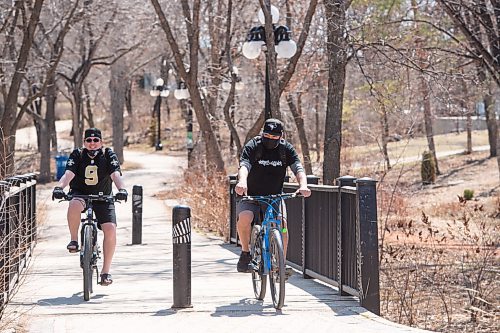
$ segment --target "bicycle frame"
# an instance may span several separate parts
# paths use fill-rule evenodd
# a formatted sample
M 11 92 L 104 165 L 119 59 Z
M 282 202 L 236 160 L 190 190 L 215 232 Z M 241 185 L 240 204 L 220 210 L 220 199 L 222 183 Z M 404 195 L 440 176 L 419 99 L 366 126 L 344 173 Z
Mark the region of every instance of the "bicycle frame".
M 271 268 L 271 254 L 269 249 L 270 247 L 270 231 L 275 228 L 280 230 L 280 236 L 282 237 L 281 229 L 280 229 L 282 220 L 276 218 L 280 216 L 280 211 L 274 208 L 274 204 L 281 204 L 280 201 L 291 198 L 295 197 L 296 195 L 294 192 L 289 194 L 280 194 L 276 195 L 264 196 L 244 197 L 248 200 L 251 200 L 267 204 L 267 205 L 261 225 L 261 233 L 263 240 L 263 245 L 262 252 L 263 257 L 262 259 L 264 262 L 262 275 L 269 275 Z
M 86 203 L 86 218 L 82 218 L 81 221 L 82 223 L 80 233 L 81 244 L 85 243 L 84 242 L 85 228 L 88 226 L 92 227 L 92 247 L 93 249 L 92 264 L 95 265 L 100 251 L 96 249 L 97 239 L 97 223 L 93 216 L 93 207 L 92 200 L 88 200 Z M 83 255 L 83 246 L 80 252 L 81 259 Z
M 84 286 L 83 291 L 84 300 L 87 301 L 90 299 L 90 294 L 93 293 L 92 281 L 92 277 L 94 270 L 96 274 L 97 283 L 99 283 L 98 279 L 99 273 L 97 265 L 97 262 L 100 257 L 100 251 L 97 239 L 97 221 L 94 217 L 93 201 L 108 202 L 115 202 L 116 198 L 111 195 L 103 195 L 103 193 L 99 193 L 98 195 L 78 195 L 66 194 L 63 199 L 69 201 L 73 199 L 80 199 L 85 201 L 85 210 L 81 212 L 85 214 L 85 218 L 81 218 L 81 223 L 80 238 L 81 242 L 80 259 L 80 265 L 83 271 L 83 282 Z
M 268 206 L 266 209 L 263 220 L 261 224 L 262 228 L 261 233 L 263 236 L 263 258 L 264 262 L 262 275 L 268 275 L 271 269 L 271 254 L 269 249 L 270 247 L 270 231 L 274 228 L 276 228 L 281 232 L 280 228 L 281 224 L 281 220 L 276 217 L 280 214 L 273 206 L 276 203 L 282 199 L 280 198 L 274 199 L 270 202 L 266 200 L 257 200 L 260 202 L 265 202 Z

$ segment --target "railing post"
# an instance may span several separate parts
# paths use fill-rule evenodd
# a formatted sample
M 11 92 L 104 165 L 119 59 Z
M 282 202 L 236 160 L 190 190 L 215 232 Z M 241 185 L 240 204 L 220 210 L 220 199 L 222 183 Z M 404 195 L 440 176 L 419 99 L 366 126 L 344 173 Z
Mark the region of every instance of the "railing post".
M 143 190 L 142 186 L 138 185 L 134 185 L 132 192 L 132 218 L 133 216 L 132 225 L 132 244 L 142 244 L 142 223 L 143 201 Z
M 30 206 L 29 210 L 30 226 L 30 231 L 29 229 L 30 235 L 31 248 L 32 250 L 37 239 L 37 230 L 36 207 L 36 193 L 37 175 L 34 173 L 29 173 L 28 175 L 31 181 L 30 192 Z
M 376 186 L 376 181 L 370 178 L 361 178 L 356 181 L 357 189 L 357 210 L 358 221 L 357 230 L 359 232 L 358 245 L 359 254 L 357 255 L 359 268 L 358 282 L 360 293 L 361 306 L 378 315 L 380 314 L 379 268 L 378 241 L 377 209 Z
M 9 287 L 8 267 L 9 267 L 7 260 L 8 260 L 8 248 L 9 244 L 7 240 L 8 223 L 7 208 L 7 204 L 9 193 L 10 184 L 5 181 L 0 181 L 0 207 L 2 208 L 0 211 L 0 313 L 2 312 L 5 302 L 8 298 L 7 294 Z
M 342 186 L 355 186 L 356 177 L 347 175 L 337 178 L 338 191 L 337 210 L 337 272 L 337 276 L 339 287 L 339 295 L 344 296 L 349 294 L 343 291 L 344 277 L 346 271 L 346 267 L 349 263 L 345 262 L 344 257 L 344 253 L 345 245 L 343 241 L 344 240 L 345 232 L 343 232 L 345 222 L 343 218 L 342 207 Z
M 306 258 L 306 251 L 307 247 L 306 242 L 306 231 L 307 233 L 306 218 L 305 218 L 307 215 L 306 211 L 308 206 L 307 201 L 308 200 L 303 200 L 304 204 L 303 203 L 304 212 L 303 210 L 302 227 L 302 275 L 304 279 L 312 279 L 312 277 L 306 274 L 306 265 L 307 267 Z M 316 185 L 320 184 L 319 183 L 319 177 L 314 175 L 307 175 L 307 184 Z
M 229 201 L 230 205 L 229 228 L 229 243 L 234 242 L 237 246 L 238 242 L 238 237 L 236 225 L 237 218 L 236 215 L 236 194 L 234 189 L 236 184 L 231 184 L 238 180 L 237 174 L 227 176 L 229 177 Z
M 20 201 L 21 195 L 20 190 L 16 191 L 13 187 L 19 188 L 22 182 L 18 177 L 10 177 L 5 179 L 6 181 L 10 183 L 11 189 L 11 193 L 14 189 L 15 194 L 10 194 L 7 207 L 8 211 L 8 228 L 7 235 L 9 247 L 8 260 L 9 282 L 8 293 L 10 294 L 11 290 L 10 290 L 19 268 L 19 235 L 17 230 L 20 226 Z
M 173 304 L 172 308 L 185 308 L 192 307 L 191 302 L 191 218 L 191 211 L 189 206 L 178 205 L 173 208 L 172 219 L 173 267 Z

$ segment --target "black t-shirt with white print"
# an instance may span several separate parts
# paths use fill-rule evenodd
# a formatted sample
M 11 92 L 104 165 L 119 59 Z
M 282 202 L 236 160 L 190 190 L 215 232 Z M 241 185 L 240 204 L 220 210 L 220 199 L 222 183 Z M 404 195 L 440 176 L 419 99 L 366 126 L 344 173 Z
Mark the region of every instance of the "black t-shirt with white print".
M 256 148 L 260 145 L 262 145 L 261 141 L 257 137 L 250 140 L 243 148 L 240 159 L 240 167 L 246 167 L 249 171 L 247 182 L 248 190 L 248 195 L 266 195 L 282 193 L 283 184 L 288 166 L 294 166 L 295 172 L 302 169 L 299 158 L 294 148 L 290 143 L 283 139 L 280 141 L 280 145 L 284 145 L 286 161 L 284 164 L 280 155 L 280 147 L 270 150 L 264 148 Z M 257 161 L 256 154 L 259 149 L 263 152 Z
M 120 165 L 116 154 L 110 148 L 100 149 L 97 155 L 93 159 L 88 155 L 85 148 L 80 148 L 74 150 L 70 155 L 66 165 L 66 170 L 72 171 L 75 175 L 70 184 L 71 190 L 82 194 L 98 194 L 101 192 L 105 195 L 112 195 L 112 180 L 110 175 L 116 171 L 121 172 Z

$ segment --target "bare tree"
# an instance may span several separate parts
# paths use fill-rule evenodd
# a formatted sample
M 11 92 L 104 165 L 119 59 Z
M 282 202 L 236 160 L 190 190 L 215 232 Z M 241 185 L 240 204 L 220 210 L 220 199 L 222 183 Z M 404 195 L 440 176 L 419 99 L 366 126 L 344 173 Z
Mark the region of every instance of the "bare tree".
M 0 108 L 0 120 L 2 132 L 0 135 L 0 178 L 12 172 L 14 164 L 15 133 L 20 120 L 27 108 L 21 109 L 18 113 L 18 96 L 21 85 L 25 77 L 27 64 L 35 33 L 39 20 L 42 9 L 43 0 L 35 0 L 32 7 L 25 7 L 27 3 L 20 1 L 13 2 L 6 19 L 0 29 L 0 31 L 10 30 L 5 43 L 3 54 L 8 54 L 15 68 L 11 71 L 12 75 L 9 77 L 5 65 L 0 65 L 0 77 L 5 77 L 0 83 L 0 91 L 4 102 L 4 106 Z M 15 49 L 16 43 L 10 38 L 14 38 L 14 32 L 19 25 L 21 28 L 22 40 L 19 49 Z M 30 13 L 29 19 L 23 16 L 28 12 Z
M 489 3 L 485 0 L 462 0 L 456 1 L 442 0 L 438 0 L 438 2 L 452 20 L 456 27 L 460 30 L 470 46 L 471 52 L 489 74 L 499 89 L 500 87 L 500 1 L 496 0 L 490 0 Z M 500 136 L 498 133 L 498 121 L 496 121 L 496 117 L 490 102 L 492 100 L 487 94 L 485 99 L 487 106 L 485 109 L 488 114 L 488 128 L 490 139 L 490 147 L 496 144 L 496 153 L 500 178 Z M 490 153 L 490 157 L 496 155 Z M 496 126 L 492 122 L 497 122 Z
M 52 151 L 57 151 L 57 142 L 55 128 L 55 106 L 57 93 L 56 80 L 56 70 L 59 64 L 64 50 L 63 46 L 65 38 L 75 20 L 75 13 L 79 5 L 79 1 L 77 0 L 73 4 L 60 20 L 54 24 L 50 29 L 46 29 L 44 23 L 40 22 L 39 26 L 41 32 L 38 37 L 34 42 L 34 48 L 43 61 L 48 64 L 46 71 L 39 74 L 38 81 L 42 82 L 42 86 L 29 92 L 28 100 L 34 99 L 35 103 L 34 109 L 28 107 L 26 112 L 33 117 L 39 129 L 37 136 L 39 144 L 40 158 L 40 175 L 37 181 L 44 183 L 51 181 L 50 161 L 51 153 L 51 142 L 52 144 Z M 41 96 L 45 95 L 46 106 L 45 117 L 41 113 L 42 101 Z M 55 32 L 54 40 L 49 32 Z M 42 45 L 46 45 L 47 50 L 43 50 Z M 48 60 L 43 59 L 46 52 Z M 50 13 L 46 13 L 44 16 L 50 15 Z M 55 19 L 51 14 L 51 20 Z M 55 28 L 60 26 L 59 31 Z
M 344 89 L 346 76 L 347 54 L 347 43 L 345 35 L 346 31 L 346 12 L 352 2 L 349 0 L 324 0 L 327 30 L 328 69 L 329 67 L 328 92 L 325 128 L 323 173 L 323 184 L 333 185 L 335 181 L 340 175 L 340 157 L 342 142 L 342 117 Z
M 189 48 L 188 53 L 188 57 L 189 69 L 186 68 L 178 41 L 174 35 L 170 23 L 157 0 L 150 0 L 160 21 L 160 24 L 165 33 L 168 42 L 173 54 L 178 73 L 187 86 L 205 144 L 207 166 L 211 169 L 218 171 L 224 171 L 224 162 L 222 158 L 218 141 L 203 102 L 198 83 L 199 67 L 199 53 L 200 43 L 199 39 L 200 29 L 200 0 L 194 0 L 191 10 L 188 0 L 181 0 L 182 11 L 185 21 Z

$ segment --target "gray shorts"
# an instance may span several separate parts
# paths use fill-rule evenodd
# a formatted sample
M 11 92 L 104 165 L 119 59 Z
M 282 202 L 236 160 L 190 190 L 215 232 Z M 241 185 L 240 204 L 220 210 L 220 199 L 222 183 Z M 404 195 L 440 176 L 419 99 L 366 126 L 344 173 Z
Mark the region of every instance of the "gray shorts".
M 268 204 L 262 202 L 254 201 L 238 201 L 236 207 L 236 214 L 238 217 L 240 213 L 244 211 L 251 211 L 254 216 L 252 224 L 258 223 L 260 224 L 264 216 L 265 212 L 268 207 Z M 273 205 L 274 209 L 279 212 L 278 216 L 282 216 L 285 221 L 287 216 L 286 213 L 286 206 L 284 200 L 280 200 Z

